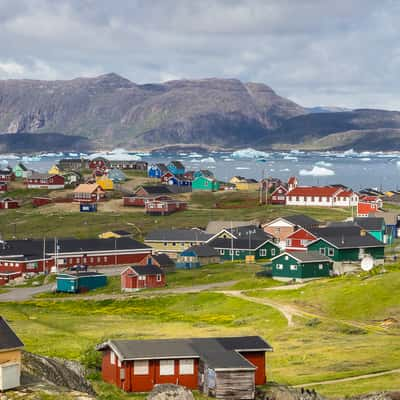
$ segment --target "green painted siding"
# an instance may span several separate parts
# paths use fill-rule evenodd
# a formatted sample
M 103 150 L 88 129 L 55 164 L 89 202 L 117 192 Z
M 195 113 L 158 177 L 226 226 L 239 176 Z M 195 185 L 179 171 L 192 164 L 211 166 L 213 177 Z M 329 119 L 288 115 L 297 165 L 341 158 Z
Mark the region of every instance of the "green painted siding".
M 340 262 L 343 261 L 359 261 L 361 257 L 360 256 L 360 248 L 342 249 L 337 249 L 326 242 L 322 239 L 321 239 L 309 245 L 307 248 L 310 251 L 317 251 L 329 257 L 334 261 Z M 380 259 L 384 257 L 384 247 L 382 244 L 382 247 L 366 248 L 363 250 L 365 254 L 368 254 L 375 258 Z
M 192 190 L 195 191 L 218 191 L 219 189 L 219 182 L 215 180 L 209 179 L 203 176 L 198 176 L 200 177 L 195 178 L 192 183 Z
M 220 254 L 222 260 L 244 261 L 247 255 L 254 255 L 256 260 L 264 258 L 272 258 L 280 253 L 279 247 L 271 243 L 267 242 L 266 244 L 255 251 L 253 250 L 244 250 L 227 248 L 225 249 L 216 249 Z
M 332 262 L 323 262 L 305 263 L 301 263 L 296 260 L 288 255 L 283 255 L 272 261 L 272 277 L 277 277 L 295 279 L 306 279 L 324 277 L 329 277 L 332 269 Z

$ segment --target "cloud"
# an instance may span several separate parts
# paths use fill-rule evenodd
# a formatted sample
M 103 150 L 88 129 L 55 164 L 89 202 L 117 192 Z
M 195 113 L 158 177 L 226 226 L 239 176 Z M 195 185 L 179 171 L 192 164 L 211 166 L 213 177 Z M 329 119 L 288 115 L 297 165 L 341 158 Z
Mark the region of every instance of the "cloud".
M 77 76 L 108 72 L 116 72 L 138 83 L 153 82 L 182 78 L 226 77 L 266 83 L 279 93 L 307 106 L 318 105 L 335 105 L 353 108 L 359 107 L 398 108 L 400 88 L 397 77 L 400 66 L 400 50 L 398 46 L 398 19 L 400 3 L 387 0 L 338 0 L 332 3 L 309 0 L 299 2 L 287 0 L 272 1 L 258 0 L 206 0 L 199 2 L 180 0 L 157 0 L 150 2 L 138 0 L 57 0 L 1 0 L 0 5 L 1 59 L 0 78 L 17 77 L 48 79 L 69 79 Z
M 327 168 L 315 166 L 312 166 L 314 167 L 310 170 L 302 169 L 299 171 L 299 175 L 304 176 L 313 176 L 317 177 L 322 176 L 334 176 L 335 174 L 336 173 L 332 170 Z

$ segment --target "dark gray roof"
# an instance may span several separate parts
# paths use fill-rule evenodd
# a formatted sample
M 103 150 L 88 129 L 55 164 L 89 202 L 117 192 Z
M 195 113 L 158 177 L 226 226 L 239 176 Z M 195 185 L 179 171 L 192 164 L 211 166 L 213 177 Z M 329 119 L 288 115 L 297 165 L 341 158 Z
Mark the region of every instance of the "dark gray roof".
M 173 266 L 175 264 L 173 260 L 166 254 L 165 253 L 161 253 L 159 254 L 155 254 L 151 256 L 159 263 L 161 267 Z
M 113 230 L 113 232 L 119 235 L 123 236 L 127 236 L 131 235 L 131 232 L 130 232 L 123 230 Z
M 313 226 L 317 226 L 319 223 L 318 221 L 306 215 L 300 214 L 296 215 L 294 215 L 282 217 L 284 219 L 296 225 L 301 227 L 306 228 Z
M 283 255 L 284 254 L 288 254 L 298 260 L 302 263 L 317 262 L 328 262 L 332 260 L 329 257 L 322 255 L 317 251 L 298 251 L 296 252 L 291 252 L 280 254 L 277 258 Z
M 242 337 L 176 339 L 156 340 L 112 340 L 97 347 L 99 351 L 110 347 L 119 355 L 122 360 L 143 359 L 196 358 L 200 358 L 205 361 L 209 368 L 217 369 L 233 369 L 240 370 L 247 369 L 254 370 L 255 366 L 248 361 L 237 352 L 242 351 L 271 351 L 272 349 L 268 343 L 258 336 L 246 336 Z
M 171 161 L 169 164 L 174 166 L 175 168 L 180 169 L 184 169 L 184 165 L 179 161 L 178 161 L 174 160 L 176 161 Z
M 159 171 L 165 172 L 169 171 L 168 170 L 167 166 L 163 163 L 157 163 L 156 166 L 161 170 Z
M 153 265 L 140 265 L 136 266 L 132 266 L 129 268 L 131 268 L 139 275 L 151 275 L 164 274 L 164 272 L 160 267 Z
M 358 226 L 354 225 L 344 225 L 342 226 L 331 226 L 319 228 L 311 228 L 310 232 L 318 238 L 321 238 L 332 244 L 335 247 L 339 249 L 350 248 L 380 247 L 385 245 Z
M 3 317 L 0 316 L 0 350 L 3 350 L 23 347 L 24 345 L 22 342 L 8 324 Z
M 59 248 L 59 253 L 67 253 L 97 251 L 126 250 L 124 249 L 135 250 L 143 249 L 147 251 L 150 247 L 129 237 L 120 237 L 122 238 L 98 239 L 72 239 L 74 238 L 58 239 L 57 241 Z M 21 256 L 28 259 L 37 257 L 42 258 L 44 245 L 43 240 L 37 239 L 32 239 L 30 240 L 13 240 L 7 241 L 0 245 L 0 257 L 5 256 Z M 54 239 L 47 239 L 45 244 L 46 254 L 54 254 Z
M 272 235 L 266 233 L 263 229 L 259 228 L 255 225 L 249 225 L 247 226 L 243 226 L 225 229 L 227 231 L 233 234 L 236 238 L 240 239 L 240 238 L 244 239 L 244 238 L 248 239 L 249 237 L 252 239 L 257 239 L 264 240 L 273 239 Z
M 199 229 L 161 229 L 149 233 L 145 239 L 145 241 L 175 241 L 198 242 L 203 242 L 211 238 L 213 236 Z
M 369 230 L 367 231 L 373 230 L 375 231 L 384 229 L 385 225 L 385 223 L 384 218 L 380 217 L 357 217 L 359 218 L 355 218 L 354 222 L 358 225 L 364 229 Z
M 152 195 L 161 194 L 171 194 L 171 192 L 167 185 L 153 185 L 155 186 L 148 185 L 144 185 L 140 187 L 143 188 L 147 193 Z
M 249 240 L 248 238 L 244 239 L 215 238 L 211 241 L 207 243 L 214 248 L 221 249 L 229 249 L 233 248 L 234 250 L 238 249 L 241 250 L 245 250 L 249 249 L 254 250 L 256 249 L 264 243 L 269 240 L 268 238 L 259 240 L 258 238 Z
M 206 244 L 202 244 L 204 245 L 195 245 L 183 251 L 181 254 L 188 252 L 193 252 L 199 257 L 211 257 L 218 256 L 219 254 L 214 248 Z

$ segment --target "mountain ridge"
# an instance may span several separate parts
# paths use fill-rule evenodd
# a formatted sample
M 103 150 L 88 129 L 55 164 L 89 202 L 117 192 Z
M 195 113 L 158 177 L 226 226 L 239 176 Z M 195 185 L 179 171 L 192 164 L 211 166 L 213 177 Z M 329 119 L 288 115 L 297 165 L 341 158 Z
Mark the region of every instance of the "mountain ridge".
M 80 144 L 85 137 L 92 148 L 103 149 L 119 147 L 132 148 L 161 147 L 165 145 L 200 145 L 235 148 L 245 145 L 252 145 L 267 149 L 282 145 L 303 145 L 333 134 L 323 145 L 334 147 L 341 144 L 338 133 L 363 131 L 381 129 L 376 146 L 390 149 L 393 142 L 398 143 L 396 129 L 400 129 L 400 113 L 395 111 L 375 110 L 344 110 L 338 107 L 320 108 L 315 112 L 279 95 L 267 84 L 252 82 L 243 82 L 237 79 L 224 79 L 214 78 L 173 80 L 162 83 L 136 83 L 114 73 L 88 78 L 80 77 L 68 80 L 57 80 L 53 81 L 22 79 L 0 80 L 0 131 L 11 135 L 28 134 L 36 135 L 57 133 L 63 135 L 76 137 L 75 143 Z M 346 146 L 353 146 L 351 133 L 346 136 Z M 391 129 L 388 144 L 383 133 L 385 129 Z M 354 135 L 355 146 L 360 144 L 360 135 Z M 7 151 L 12 151 L 13 140 L 8 139 L 9 147 Z

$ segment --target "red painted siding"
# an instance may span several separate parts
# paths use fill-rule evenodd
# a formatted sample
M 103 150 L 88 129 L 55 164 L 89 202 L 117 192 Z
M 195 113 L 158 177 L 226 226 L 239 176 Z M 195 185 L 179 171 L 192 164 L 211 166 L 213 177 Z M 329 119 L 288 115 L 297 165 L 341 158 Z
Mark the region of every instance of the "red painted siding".
M 2 200 L 4 201 L 0 201 L 0 209 L 14 209 L 19 207 L 19 202 L 15 200 Z
M 286 249 L 291 250 L 306 250 L 306 245 L 310 242 L 317 239 L 316 237 L 304 229 L 299 229 L 286 238 Z
M 266 371 L 265 352 L 261 351 L 259 352 L 240 352 L 240 354 L 244 357 L 250 362 L 257 368 L 255 372 L 255 384 L 258 385 L 262 385 L 266 383 Z
M 364 215 L 368 216 L 368 214 L 372 213 L 376 213 L 378 210 L 378 204 L 376 203 L 364 202 L 360 201 L 358 204 L 357 210 L 357 214 L 360 215 Z
M 145 280 L 139 279 L 137 275 L 136 276 L 132 270 L 128 269 L 121 274 L 121 290 L 128 289 L 136 289 L 151 288 L 164 287 L 166 284 L 165 274 L 161 275 L 161 281 L 157 281 L 157 274 L 151 275 L 145 275 Z

